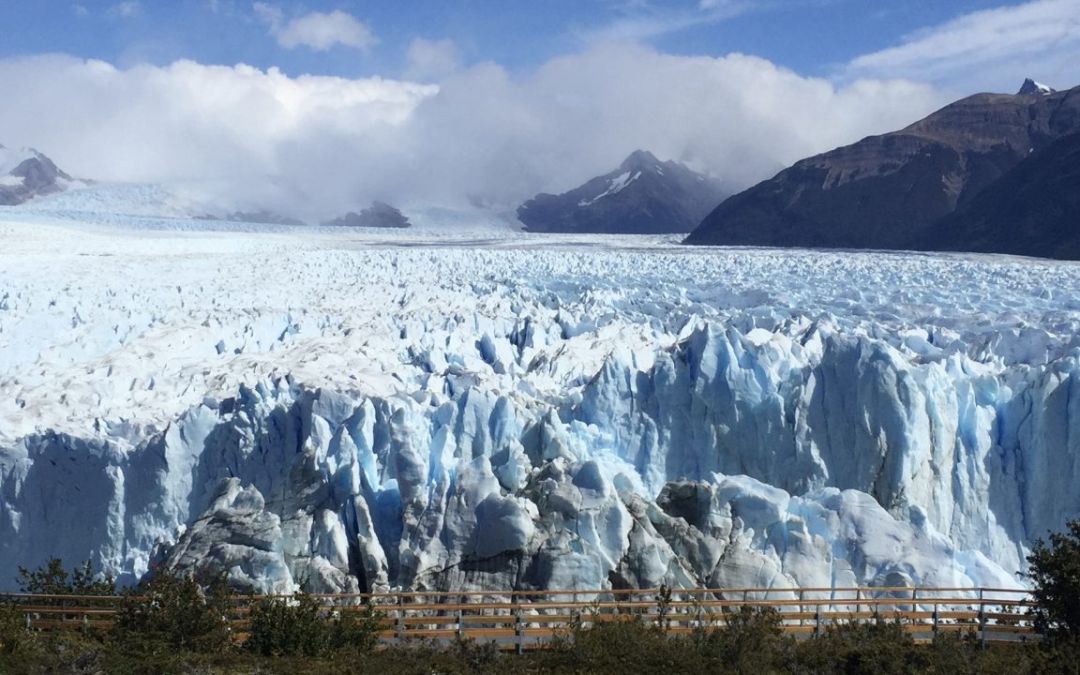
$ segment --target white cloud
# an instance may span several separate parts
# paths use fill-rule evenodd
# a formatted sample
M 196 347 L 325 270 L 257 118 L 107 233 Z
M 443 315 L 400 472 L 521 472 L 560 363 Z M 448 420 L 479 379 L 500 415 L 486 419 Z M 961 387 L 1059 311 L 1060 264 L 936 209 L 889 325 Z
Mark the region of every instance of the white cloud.
M 422 38 L 415 38 L 410 43 L 406 52 L 406 58 L 407 62 L 405 74 L 407 78 L 425 80 L 442 78 L 460 69 L 462 65 L 462 57 L 459 49 L 455 42 L 450 39 L 430 40 Z
M 109 10 L 113 14 L 125 18 L 133 17 L 141 13 L 142 9 L 141 3 L 137 0 L 126 0 L 126 1 L 114 3 Z
M 71 9 L 74 14 L 80 17 L 85 17 L 89 15 L 89 11 L 87 7 L 81 4 L 76 3 L 71 5 Z
M 915 77 L 954 88 L 969 90 L 973 87 L 1011 92 L 1019 86 L 1024 77 L 1031 76 L 1062 88 L 1075 85 L 1080 54 L 1080 0 L 1033 0 L 1019 5 L 1002 7 L 970 13 L 907 36 L 900 45 L 858 57 L 849 64 L 847 72 L 855 76 L 882 77 Z
M 261 2 L 252 4 L 256 17 L 267 24 L 279 44 L 286 48 L 291 49 L 301 46 L 317 51 L 326 51 L 338 45 L 366 51 L 378 43 L 378 39 L 368 25 L 349 14 L 340 10 L 335 10 L 327 13 L 313 12 L 294 18 L 286 22 L 283 12 L 276 6 Z
M 279 30 L 284 21 L 284 13 L 279 7 L 263 2 L 255 2 L 252 6 L 256 18 L 263 22 L 270 28 L 272 32 Z
M 623 15 L 613 21 L 597 27 L 579 28 L 574 31 L 577 37 L 586 44 L 593 44 L 609 42 L 640 42 L 700 26 L 712 24 L 736 17 L 756 8 L 755 3 L 748 0 L 702 0 L 696 8 L 681 8 L 668 5 L 658 6 L 647 3 L 634 4 L 624 8 Z
M 607 45 L 549 61 L 533 73 L 517 78 L 490 62 L 459 70 L 435 86 L 373 78 L 289 77 L 276 70 L 212 66 L 183 61 L 164 67 L 143 65 L 123 70 L 102 62 L 55 56 L 0 59 L 0 90 L 20 92 L 18 105 L 0 106 L 0 124 L 6 145 L 39 147 L 73 174 L 102 180 L 196 182 L 238 206 L 263 206 L 305 217 L 323 218 L 378 198 L 400 204 L 463 204 L 468 198 L 510 207 L 540 191 L 564 190 L 613 167 L 635 148 L 647 148 L 663 158 L 681 159 L 717 175 L 734 188 L 744 187 L 804 156 L 910 123 L 944 102 L 934 89 L 904 81 L 860 81 L 839 88 L 827 80 L 803 77 L 759 58 L 736 54 L 721 58 L 672 56 L 641 46 Z

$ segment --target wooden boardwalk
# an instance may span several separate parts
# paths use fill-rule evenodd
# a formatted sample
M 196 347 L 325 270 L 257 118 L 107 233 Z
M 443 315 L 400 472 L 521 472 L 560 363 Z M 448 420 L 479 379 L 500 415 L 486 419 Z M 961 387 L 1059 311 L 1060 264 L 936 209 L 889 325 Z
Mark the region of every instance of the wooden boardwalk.
M 1027 612 L 1032 603 L 1028 592 L 1006 589 L 867 587 L 836 589 L 686 589 L 574 590 L 483 592 L 406 592 L 367 594 L 318 594 L 313 596 L 332 612 L 366 612 L 370 606 L 377 610 L 383 628 L 379 638 L 387 643 L 419 638 L 446 641 L 465 639 L 497 643 L 500 647 L 519 650 L 537 647 L 576 628 L 614 621 L 645 621 L 676 635 L 723 626 L 727 616 L 745 606 L 777 609 L 784 631 L 797 636 L 814 636 L 834 625 L 879 619 L 897 620 L 917 639 L 929 639 L 941 632 L 971 633 L 982 641 L 1014 641 L 1038 638 Z M 0 596 L 0 602 L 14 603 L 23 611 L 28 627 L 37 630 L 109 630 L 122 598 L 111 596 L 55 596 L 10 594 Z M 246 634 L 251 605 L 267 596 L 237 596 L 231 622 L 239 640 Z

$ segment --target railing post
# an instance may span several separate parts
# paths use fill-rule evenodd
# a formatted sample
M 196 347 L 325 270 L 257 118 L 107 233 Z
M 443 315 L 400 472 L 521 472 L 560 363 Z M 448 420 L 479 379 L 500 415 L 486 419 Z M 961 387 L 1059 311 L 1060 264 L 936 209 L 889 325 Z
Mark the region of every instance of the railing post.
M 933 616 L 932 620 L 933 624 L 933 633 L 937 635 L 939 628 L 939 610 L 940 606 L 936 601 L 933 606 Z
M 804 620 L 803 615 L 804 611 L 804 607 L 803 603 L 804 599 L 804 589 L 800 588 L 798 593 L 799 607 L 799 615 L 800 613 L 799 624 L 800 626 L 804 625 Z
M 978 613 L 978 621 L 981 645 L 984 650 L 987 645 L 985 607 L 984 592 L 984 588 L 979 588 L 978 595 L 979 608 Z
M 457 626 L 457 638 L 460 640 L 464 639 L 463 614 L 463 610 L 459 608 L 456 612 Z
M 815 618 L 815 636 L 819 636 L 823 633 L 822 618 L 821 605 L 820 603 L 816 605 Z
M 517 601 L 517 597 L 515 594 L 513 602 L 515 606 L 513 610 L 514 622 L 515 650 L 518 655 L 522 655 L 524 648 L 524 636 L 521 612 L 521 608 Z
M 858 615 L 861 611 L 861 587 L 856 587 L 855 622 L 860 624 L 861 619 Z
M 403 639 L 405 627 L 404 620 L 404 600 L 403 596 L 399 594 L 397 598 L 397 613 L 395 621 L 395 640 L 399 642 Z

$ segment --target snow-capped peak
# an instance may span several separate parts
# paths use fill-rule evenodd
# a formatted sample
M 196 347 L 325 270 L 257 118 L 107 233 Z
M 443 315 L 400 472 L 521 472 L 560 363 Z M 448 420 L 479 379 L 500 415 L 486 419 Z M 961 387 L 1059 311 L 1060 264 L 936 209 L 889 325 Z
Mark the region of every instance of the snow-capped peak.
M 1055 90 L 1047 85 L 1041 83 L 1027 77 L 1024 82 L 1017 95 L 1049 95 L 1055 93 Z
M 79 182 L 57 167 L 54 162 L 45 155 L 32 148 L 10 149 L 0 145 L 0 205 L 16 205 L 37 197 L 66 190 Z
M 10 174 L 20 165 L 27 160 L 40 157 L 41 154 L 31 148 L 19 148 L 21 149 L 8 148 L 0 144 L 0 176 L 5 176 Z

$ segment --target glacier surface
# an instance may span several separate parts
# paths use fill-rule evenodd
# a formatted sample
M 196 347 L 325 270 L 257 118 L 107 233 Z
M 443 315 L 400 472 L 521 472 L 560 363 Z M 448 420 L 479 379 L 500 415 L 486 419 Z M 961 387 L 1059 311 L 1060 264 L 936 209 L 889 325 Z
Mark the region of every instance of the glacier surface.
M 261 591 L 500 588 L 591 588 L 611 586 L 838 587 L 858 584 L 1017 587 L 1031 541 L 1080 514 L 1080 337 L 1080 265 L 989 256 L 682 248 L 665 237 L 595 237 L 522 234 L 500 228 L 387 234 L 280 228 L 235 233 L 184 220 L 144 223 L 119 216 L 88 223 L 54 210 L 0 209 L 0 589 L 12 588 L 17 566 L 35 566 L 51 556 L 85 560 L 131 583 L 152 567 L 227 570 L 236 583 Z

